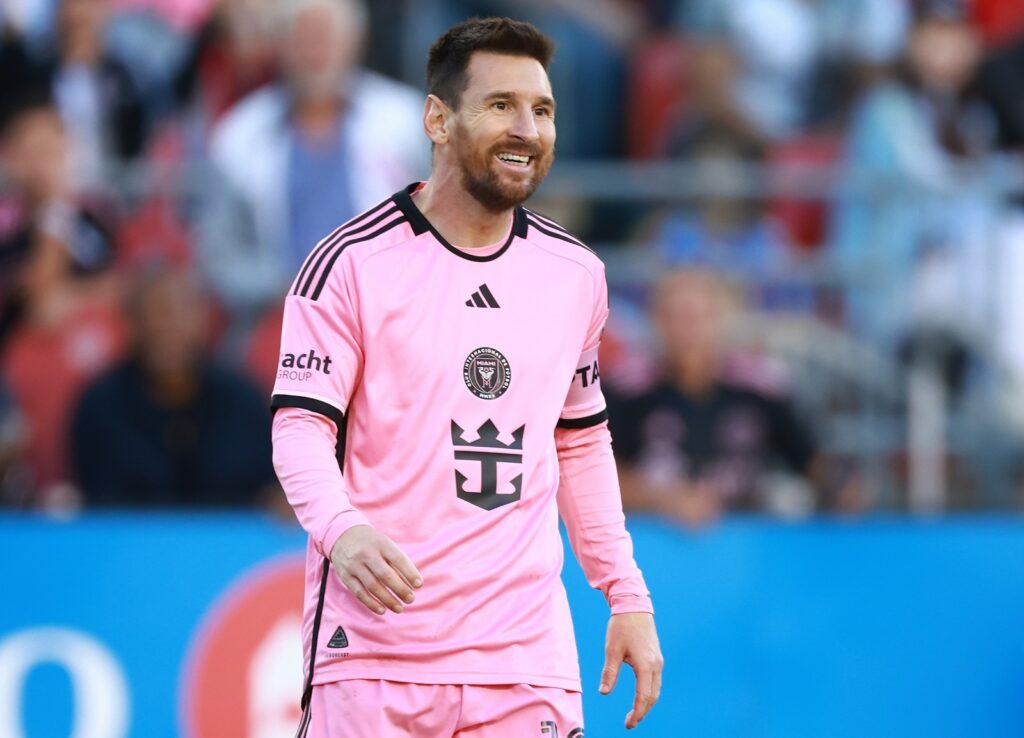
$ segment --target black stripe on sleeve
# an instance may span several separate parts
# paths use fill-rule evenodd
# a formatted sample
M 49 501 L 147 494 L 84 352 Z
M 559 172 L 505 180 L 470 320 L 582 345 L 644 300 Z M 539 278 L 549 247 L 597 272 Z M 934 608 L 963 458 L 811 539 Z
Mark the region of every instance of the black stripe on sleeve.
M 562 232 L 568 235 L 572 235 L 566 228 L 553 219 L 533 210 L 527 209 L 527 213 L 535 219 L 557 231 Z
M 345 425 L 345 414 L 334 406 L 326 402 L 312 398 L 297 395 L 279 394 L 273 394 L 271 401 L 271 408 L 275 411 L 281 408 L 290 407 L 308 410 L 327 417 L 335 423 L 340 435 Z
M 358 225 L 370 216 L 379 211 L 385 206 L 392 202 L 389 198 L 370 209 L 343 224 L 319 242 L 310 254 L 305 259 L 296 281 L 292 294 L 298 294 L 301 283 L 306 279 L 307 273 L 315 260 L 319 267 L 318 257 L 323 251 L 339 241 L 340 239 L 373 225 L 369 224 L 362 226 Z
M 608 414 L 606 408 L 598 413 L 585 417 L 568 419 L 560 418 L 557 423 L 557 428 L 570 429 L 581 429 L 596 426 L 608 419 Z
M 316 259 L 305 280 L 304 284 L 296 286 L 296 293 L 304 297 L 308 295 L 311 286 L 325 259 L 331 256 L 321 275 L 320 284 L 322 284 L 340 252 L 353 243 L 367 240 L 379 236 L 404 219 L 401 217 L 388 223 L 387 225 L 367 236 L 357 238 L 353 237 L 374 227 L 384 220 L 399 212 L 397 206 L 386 210 L 368 222 L 338 237 L 323 249 Z M 309 261 L 313 261 L 312 254 Z
M 398 225 L 407 222 L 404 216 L 390 221 L 376 231 L 361 237 L 348 239 L 335 249 L 324 267 L 314 291 L 309 297 L 314 301 L 318 299 L 326 283 L 328 277 L 335 263 L 341 254 L 348 246 L 377 238 Z M 310 276 L 306 287 L 303 292 L 304 297 L 315 275 L 314 271 Z
M 559 232 L 544 226 L 537 220 L 528 214 L 526 219 L 529 225 L 547 236 L 567 242 L 583 248 L 592 253 L 596 253 L 582 242 L 563 232 Z

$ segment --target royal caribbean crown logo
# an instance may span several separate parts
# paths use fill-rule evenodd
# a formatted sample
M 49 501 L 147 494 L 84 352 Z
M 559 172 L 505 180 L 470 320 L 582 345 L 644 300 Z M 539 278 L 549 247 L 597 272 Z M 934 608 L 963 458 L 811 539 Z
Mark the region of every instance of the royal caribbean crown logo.
M 466 489 L 470 476 L 455 469 L 456 490 L 458 498 L 485 510 L 490 510 L 519 501 L 522 487 L 522 473 L 517 474 L 503 485 L 499 485 L 498 470 L 508 464 L 522 465 L 522 453 L 525 424 L 512 432 L 512 442 L 507 444 L 498 439 L 499 431 L 489 418 L 477 431 L 477 441 L 466 441 L 464 429 L 455 422 L 451 421 L 451 436 L 455 452 L 456 466 L 461 466 L 479 480 L 479 490 Z M 475 462 L 479 467 L 471 467 L 465 462 Z

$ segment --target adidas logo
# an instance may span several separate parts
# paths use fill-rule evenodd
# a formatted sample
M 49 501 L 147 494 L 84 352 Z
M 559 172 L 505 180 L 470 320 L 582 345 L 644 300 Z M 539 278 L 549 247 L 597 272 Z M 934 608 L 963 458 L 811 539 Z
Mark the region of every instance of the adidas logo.
M 500 308 L 500 306 L 489 289 L 486 284 L 481 284 L 477 292 L 472 293 L 471 298 L 464 303 L 469 307 L 486 308 Z
M 348 640 L 345 632 L 342 627 L 338 626 L 327 645 L 328 649 L 341 649 L 349 647 Z

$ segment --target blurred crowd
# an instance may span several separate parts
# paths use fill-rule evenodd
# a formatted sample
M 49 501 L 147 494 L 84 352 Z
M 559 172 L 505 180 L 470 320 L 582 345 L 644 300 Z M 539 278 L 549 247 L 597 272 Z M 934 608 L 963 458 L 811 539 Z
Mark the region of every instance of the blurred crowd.
M 63 510 L 92 506 L 272 506 L 283 504 L 270 462 L 268 395 L 277 362 L 282 297 L 310 247 L 338 224 L 429 172 L 430 152 L 421 124 L 425 51 L 449 25 L 472 15 L 509 15 L 535 22 L 559 44 L 551 75 L 558 103 L 560 162 L 616 162 L 624 168 L 677 163 L 679 190 L 649 201 L 615 196 L 560 198 L 541 193 L 535 204 L 599 248 L 607 262 L 614 306 L 601 357 L 626 505 L 700 526 L 737 510 L 795 517 L 821 511 L 854 514 L 873 509 L 1018 508 L 1024 501 L 1024 344 L 1015 331 L 1024 308 L 1015 279 L 1024 269 L 1024 1 L 1011 0 L 3 0 L 0 11 L 0 505 Z

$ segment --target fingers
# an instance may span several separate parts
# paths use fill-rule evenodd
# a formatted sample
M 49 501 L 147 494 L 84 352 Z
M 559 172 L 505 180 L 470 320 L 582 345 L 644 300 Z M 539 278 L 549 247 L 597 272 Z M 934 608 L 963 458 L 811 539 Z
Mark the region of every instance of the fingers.
M 370 586 L 371 591 L 382 603 L 395 612 L 401 612 L 403 608 L 402 602 L 411 603 L 414 599 L 413 591 L 409 583 L 404 580 L 393 567 L 382 559 L 370 563 L 367 567 L 375 579 L 374 584 L 383 590 L 381 596 Z
M 379 615 L 384 614 L 385 610 L 382 604 L 370 594 L 359 579 L 347 572 L 339 572 L 339 577 L 343 583 L 366 608 Z
M 626 717 L 625 726 L 628 730 L 636 727 L 647 713 L 654 702 L 653 689 L 653 674 L 646 670 L 638 670 L 636 677 L 636 685 L 634 699 L 631 709 Z
M 631 729 L 637 726 L 655 704 L 660 696 L 663 661 L 659 655 L 634 666 L 636 674 L 636 688 L 632 708 L 626 716 L 625 727 Z
M 413 589 L 422 585 L 422 576 L 406 555 L 390 540 L 368 526 L 355 526 L 339 538 L 332 549 L 332 563 L 340 580 L 365 607 L 378 614 L 384 614 L 386 608 L 396 613 L 402 612 L 405 605 L 415 600 Z
M 402 578 L 413 587 L 418 589 L 422 584 L 422 576 L 416 567 L 404 552 L 396 546 L 389 546 L 383 552 L 385 560 L 395 569 Z
M 387 608 L 397 613 L 403 612 L 404 606 L 397 596 L 384 584 L 371 567 L 387 566 L 383 564 L 375 564 L 364 567 L 353 573 L 361 582 L 366 590 L 378 601 Z
M 610 651 L 606 651 L 604 666 L 601 674 L 599 690 L 601 694 L 608 694 L 615 687 L 622 662 L 622 654 Z

